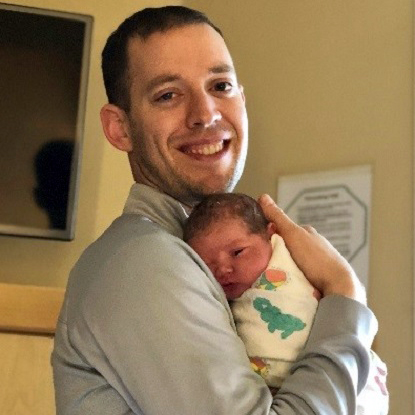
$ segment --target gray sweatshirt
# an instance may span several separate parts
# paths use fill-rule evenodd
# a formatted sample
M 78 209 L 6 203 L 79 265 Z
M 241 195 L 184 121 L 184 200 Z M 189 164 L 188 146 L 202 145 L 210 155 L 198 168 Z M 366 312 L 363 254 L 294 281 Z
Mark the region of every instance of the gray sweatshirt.
M 57 415 L 120 415 L 133 414 L 156 415 L 184 415 L 347 414 L 354 414 L 356 409 L 356 395 L 365 385 L 369 369 L 369 350 L 377 329 L 376 319 L 368 308 L 356 301 L 340 296 L 328 296 L 321 300 L 307 345 L 277 394 L 273 398 L 262 378 L 251 369 L 244 345 L 236 333 L 231 312 L 222 289 L 198 255 L 182 239 L 182 225 L 187 216 L 183 207 L 174 199 L 147 186 L 135 184 L 132 188 L 123 213 L 83 254 L 71 273 L 57 328 L 52 358 L 57 410 Z

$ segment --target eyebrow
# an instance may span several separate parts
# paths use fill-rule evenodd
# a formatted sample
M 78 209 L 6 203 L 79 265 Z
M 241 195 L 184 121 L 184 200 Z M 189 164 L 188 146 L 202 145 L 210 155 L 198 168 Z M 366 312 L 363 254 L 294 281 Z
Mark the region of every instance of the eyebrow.
M 209 73 L 217 74 L 226 73 L 235 73 L 234 67 L 228 64 L 222 64 L 213 67 L 209 69 Z
M 163 74 L 154 78 L 150 81 L 146 87 L 146 91 L 150 91 L 156 87 L 165 83 L 172 82 L 181 79 L 181 76 L 177 74 Z
M 172 82 L 182 79 L 182 76 L 179 74 L 161 74 L 151 80 L 148 84 L 146 88 L 147 91 L 150 91 L 156 87 L 165 83 Z M 226 64 L 220 64 L 209 68 L 208 73 L 212 74 L 235 73 L 233 66 Z

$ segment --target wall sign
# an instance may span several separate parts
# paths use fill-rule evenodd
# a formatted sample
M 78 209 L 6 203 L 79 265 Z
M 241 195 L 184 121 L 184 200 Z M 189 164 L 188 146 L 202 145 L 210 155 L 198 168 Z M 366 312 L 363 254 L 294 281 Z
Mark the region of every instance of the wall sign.
M 332 244 L 351 264 L 364 285 L 368 288 L 369 270 L 369 249 L 371 190 L 371 166 L 363 166 L 341 170 L 279 177 L 277 203 L 297 223 L 301 225 L 310 225 L 327 238 Z

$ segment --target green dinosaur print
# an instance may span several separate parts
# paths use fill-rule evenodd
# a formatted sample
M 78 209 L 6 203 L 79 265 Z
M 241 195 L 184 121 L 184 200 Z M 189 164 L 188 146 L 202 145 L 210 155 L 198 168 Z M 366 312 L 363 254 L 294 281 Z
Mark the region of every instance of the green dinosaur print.
M 273 333 L 277 330 L 282 331 L 281 336 L 282 340 L 287 338 L 296 331 L 302 331 L 306 326 L 306 324 L 296 317 L 290 314 L 286 314 L 282 313 L 278 307 L 272 305 L 268 299 L 260 297 L 258 297 L 253 300 L 253 305 L 256 310 L 261 314 L 261 318 L 264 322 L 268 323 L 268 329 L 270 333 Z

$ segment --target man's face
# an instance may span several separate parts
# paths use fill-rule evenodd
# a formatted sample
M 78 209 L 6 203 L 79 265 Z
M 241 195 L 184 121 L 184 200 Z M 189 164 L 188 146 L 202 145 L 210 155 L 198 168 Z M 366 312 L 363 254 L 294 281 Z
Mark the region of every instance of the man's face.
M 249 231 L 248 227 L 240 218 L 225 218 L 209 225 L 207 229 L 187 242 L 195 250 L 207 265 L 218 282 L 221 284 L 228 299 L 232 300 L 241 296 L 260 276 L 267 266 L 272 254 L 272 246 L 270 240 L 270 234 L 255 234 Z
M 131 39 L 128 46 L 129 60 L 130 94 L 129 130 L 133 146 L 129 156 L 135 181 L 153 186 L 187 204 L 193 204 L 208 194 L 233 190 L 242 173 L 247 151 L 247 120 L 244 96 L 235 74 L 231 57 L 222 37 L 207 24 L 195 24 L 153 34 L 144 41 L 138 38 Z

